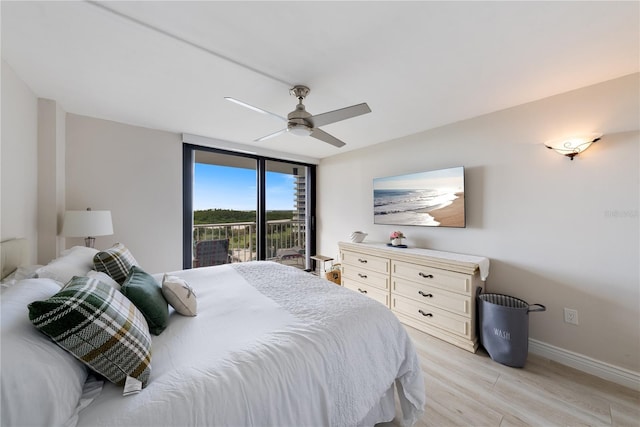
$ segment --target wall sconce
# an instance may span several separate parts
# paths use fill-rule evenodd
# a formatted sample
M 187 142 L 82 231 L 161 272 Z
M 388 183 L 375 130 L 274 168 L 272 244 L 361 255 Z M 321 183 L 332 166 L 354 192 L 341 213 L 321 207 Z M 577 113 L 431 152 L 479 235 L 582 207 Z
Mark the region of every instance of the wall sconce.
M 554 150 L 558 153 L 568 157 L 572 160 L 575 156 L 584 151 L 593 143 L 599 141 L 603 134 L 594 133 L 555 140 L 544 145 L 548 148 Z
M 85 237 L 85 246 L 93 248 L 95 241 L 95 236 L 113 235 L 113 228 L 111 215 L 111 211 L 94 211 L 89 208 L 84 211 L 65 211 L 63 226 L 61 234 L 67 237 Z

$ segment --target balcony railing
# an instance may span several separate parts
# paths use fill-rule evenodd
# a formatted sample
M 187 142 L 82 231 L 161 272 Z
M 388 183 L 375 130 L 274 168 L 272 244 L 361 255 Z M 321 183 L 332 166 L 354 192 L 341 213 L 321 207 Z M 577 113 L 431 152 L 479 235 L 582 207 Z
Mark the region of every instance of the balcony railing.
M 257 259 L 256 248 L 256 222 L 234 222 L 236 223 L 198 224 L 193 226 L 193 243 L 204 240 L 229 239 L 229 252 L 233 262 L 243 262 Z M 267 242 L 266 246 L 267 250 L 266 258 L 270 260 L 286 261 L 291 262 L 292 260 L 304 267 L 304 260 L 306 236 L 306 226 L 303 220 L 273 220 L 267 222 Z

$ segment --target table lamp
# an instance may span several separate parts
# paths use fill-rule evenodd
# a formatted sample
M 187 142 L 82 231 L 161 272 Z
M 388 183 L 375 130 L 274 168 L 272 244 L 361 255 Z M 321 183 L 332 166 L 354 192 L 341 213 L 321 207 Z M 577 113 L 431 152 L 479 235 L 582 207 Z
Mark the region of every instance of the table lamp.
M 62 231 L 62 235 L 66 237 L 85 237 L 85 246 L 93 248 L 95 243 L 95 236 L 113 235 L 113 228 L 111 215 L 111 211 L 95 211 L 88 207 L 87 210 L 71 210 L 65 212 Z

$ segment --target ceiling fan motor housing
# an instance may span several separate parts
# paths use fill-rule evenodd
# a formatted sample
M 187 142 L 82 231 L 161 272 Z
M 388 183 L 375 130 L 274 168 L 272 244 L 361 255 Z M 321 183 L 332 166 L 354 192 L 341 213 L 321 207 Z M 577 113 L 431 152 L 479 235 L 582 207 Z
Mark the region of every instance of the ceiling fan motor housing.
M 305 123 L 309 124 L 312 122 L 309 119 L 312 115 L 305 110 L 305 106 L 302 104 L 298 104 L 295 110 L 289 113 L 287 117 L 290 122 L 295 120 L 299 123 Z
M 296 109 L 288 114 L 287 131 L 295 135 L 302 136 L 309 136 L 313 131 L 313 122 L 309 119 L 313 116 L 306 111 L 305 107 L 302 101 L 309 92 L 309 88 L 305 86 L 296 86 L 290 90 L 290 93 L 298 98 L 299 102 L 296 106 Z

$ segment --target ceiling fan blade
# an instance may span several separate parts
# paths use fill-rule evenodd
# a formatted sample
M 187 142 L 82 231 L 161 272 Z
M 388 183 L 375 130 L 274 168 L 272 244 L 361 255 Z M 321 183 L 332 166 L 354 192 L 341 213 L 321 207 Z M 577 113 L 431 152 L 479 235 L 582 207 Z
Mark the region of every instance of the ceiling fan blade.
M 363 103 L 316 115 L 309 118 L 315 128 L 340 121 L 371 112 L 371 110 L 366 103 Z
M 310 136 L 328 143 L 335 146 L 339 148 L 345 145 L 345 143 L 324 131 L 315 127 L 310 135 Z
M 257 112 L 274 117 L 281 120 L 286 122 L 288 120 L 287 119 L 281 116 L 276 114 L 251 105 L 244 102 L 231 97 L 223 97 L 227 100 Z
M 278 136 L 281 134 L 286 133 L 288 129 L 285 128 L 285 129 L 280 130 L 271 134 L 264 136 L 253 141 L 255 142 L 259 142 Z

